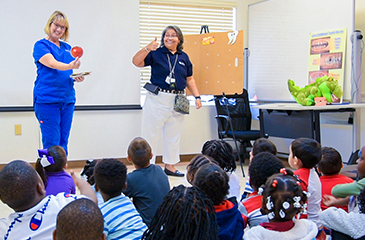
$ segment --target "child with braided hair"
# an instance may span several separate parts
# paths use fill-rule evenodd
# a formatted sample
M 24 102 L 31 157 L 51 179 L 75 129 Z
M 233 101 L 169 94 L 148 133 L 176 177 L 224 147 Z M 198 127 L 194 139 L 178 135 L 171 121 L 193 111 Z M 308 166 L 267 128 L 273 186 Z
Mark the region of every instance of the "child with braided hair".
M 315 223 L 306 219 L 295 219 L 293 218 L 305 208 L 305 204 L 307 197 L 302 190 L 299 180 L 294 177 L 292 171 L 285 169 L 280 170 L 281 173 L 271 176 L 266 182 L 263 193 L 263 201 L 261 210 L 263 214 L 267 214 L 269 219 L 269 223 L 263 223 L 247 230 L 244 236 L 244 240 L 269 239 L 292 240 L 310 240 L 315 239 L 318 231 L 317 227 Z
M 165 240 L 169 239 L 180 240 L 219 240 L 218 233 L 218 229 L 213 202 L 203 191 L 195 187 L 186 187 L 182 185 L 179 185 L 168 192 L 155 214 L 150 226 L 143 235 L 142 239 L 155 240 Z
M 193 181 L 196 173 L 199 169 L 201 167 L 206 164 L 210 163 L 214 163 L 218 165 L 218 162 L 216 161 L 212 158 L 208 156 L 201 154 L 196 154 L 198 155 L 194 156 L 186 167 L 187 172 L 186 177 L 187 181 L 191 184 L 193 184 Z
M 206 193 L 211 199 L 213 201 L 216 213 L 217 221 L 219 228 L 219 240 L 241 240 L 244 233 L 244 224 L 243 217 L 239 211 L 237 205 L 226 199 L 225 199 L 229 189 L 228 180 L 229 180 L 228 176 L 224 170 L 216 164 L 212 163 L 207 163 L 198 169 L 195 175 L 193 182 L 193 186 L 197 187 Z
M 202 149 L 201 153 L 208 156 L 213 158 L 224 171 L 228 174 L 229 178 L 229 191 L 227 196 L 232 202 L 237 203 L 241 198 L 240 184 L 239 179 L 235 171 L 236 169 L 236 164 L 233 152 L 232 146 L 228 143 L 222 140 L 210 140 L 205 142 Z

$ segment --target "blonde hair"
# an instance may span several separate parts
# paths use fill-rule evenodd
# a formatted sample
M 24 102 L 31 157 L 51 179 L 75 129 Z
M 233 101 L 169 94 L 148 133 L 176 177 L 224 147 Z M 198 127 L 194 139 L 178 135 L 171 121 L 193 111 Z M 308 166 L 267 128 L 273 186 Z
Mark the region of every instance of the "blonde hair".
M 60 11 L 55 11 L 50 17 L 47 22 L 46 26 L 45 26 L 44 30 L 47 35 L 50 35 L 50 27 L 52 23 L 60 23 L 64 25 L 65 27 L 65 28 L 64 32 L 61 38 L 62 40 L 67 41 L 69 37 L 69 25 L 68 20 L 65 14 Z

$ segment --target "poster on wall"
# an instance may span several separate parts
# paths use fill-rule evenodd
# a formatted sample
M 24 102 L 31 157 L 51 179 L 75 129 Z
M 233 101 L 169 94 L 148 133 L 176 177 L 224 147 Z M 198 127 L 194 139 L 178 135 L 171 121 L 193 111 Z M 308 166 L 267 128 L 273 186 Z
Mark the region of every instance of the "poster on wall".
M 310 34 L 310 48 L 308 73 L 308 84 L 315 82 L 316 79 L 325 76 L 332 76 L 333 78 L 338 80 L 339 85 L 343 87 L 344 71 L 345 66 L 344 65 L 346 50 L 346 44 L 347 28 L 313 33 Z

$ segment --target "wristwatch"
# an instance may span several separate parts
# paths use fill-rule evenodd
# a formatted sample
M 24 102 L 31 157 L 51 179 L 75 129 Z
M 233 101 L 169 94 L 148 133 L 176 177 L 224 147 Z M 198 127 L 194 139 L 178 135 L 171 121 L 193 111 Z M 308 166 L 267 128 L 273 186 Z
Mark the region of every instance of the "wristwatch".
M 201 97 L 199 96 L 195 96 L 195 99 L 201 99 Z

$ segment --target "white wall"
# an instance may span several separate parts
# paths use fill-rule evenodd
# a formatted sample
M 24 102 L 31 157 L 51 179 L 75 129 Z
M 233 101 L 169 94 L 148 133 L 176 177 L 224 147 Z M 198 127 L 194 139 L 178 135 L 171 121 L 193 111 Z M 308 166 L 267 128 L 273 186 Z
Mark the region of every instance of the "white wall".
M 125 157 L 128 144 L 134 137 L 140 135 L 141 111 L 139 110 L 121 111 L 79 111 L 75 112 L 73 125 L 70 138 L 69 147 L 69 160 L 75 160 L 93 158 L 116 157 Z M 39 127 L 33 112 L 7 113 L 0 113 L 0 163 L 6 163 L 14 159 L 23 159 L 32 162 L 36 159 L 36 150 L 41 146 L 40 141 Z M 191 114 L 185 118 L 185 123 L 182 137 L 181 154 L 190 154 L 199 153 L 204 142 L 210 139 L 217 138 L 216 124 L 214 119 L 215 111 L 214 106 L 205 106 L 199 110 L 191 109 Z M 329 146 L 338 145 L 343 149 L 351 149 L 351 131 L 349 127 L 343 126 L 337 127 L 331 124 L 322 126 L 323 145 Z M 244 30 L 245 35 L 247 35 L 247 6 L 252 3 L 262 1 L 260 0 L 236 0 L 237 4 L 237 30 Z M 365 1 L 360 0 L 356 0 L 356 22 L 355 27 L 365 33 Z M 14 124 L 21 124 L 22 128 L 22 135 L 14 136 Z M 365 128 L 365 120 L 361 125 L 361 134 Z M 365 145 L 365 133 L 361 140 L 361 145 Z M 361 113 L 361 119 L 364 119 L 364 113 Z M 247 41 L 245 36 L 245 47 L 247 47 Z M 257 126 L 257 122 L 253 121 L 254 126 Z M 162 152 L 159 148 L 157 155 Z M 344 161 L 345 159 L 347 154 L 343 154 Z M 286 144 L 283 149 L 287 148 Z

